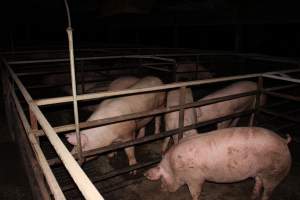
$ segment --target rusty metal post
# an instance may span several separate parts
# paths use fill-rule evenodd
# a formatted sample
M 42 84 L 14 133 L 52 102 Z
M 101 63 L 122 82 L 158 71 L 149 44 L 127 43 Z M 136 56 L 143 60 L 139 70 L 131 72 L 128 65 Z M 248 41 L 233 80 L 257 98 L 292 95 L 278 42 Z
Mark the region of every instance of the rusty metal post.
M 182 129 L 184 126 L 184 111 L 185 109 L 181 107 L 179 111 L 179 129 Z M 185 103 L 185 99 L 186 87 L 181 87 L 180 90 L 180 106 L 183 106 Z M 178 135 L 178 143 L 179 141 L 179 140 L 183 138 L 183 131 L 181 130 Z

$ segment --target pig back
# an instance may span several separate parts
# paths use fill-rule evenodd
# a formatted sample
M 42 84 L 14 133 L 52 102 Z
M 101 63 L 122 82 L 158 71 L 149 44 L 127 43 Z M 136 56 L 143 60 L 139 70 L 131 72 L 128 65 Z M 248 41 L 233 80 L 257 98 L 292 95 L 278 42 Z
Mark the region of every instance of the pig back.
M 122 100 L 127 103 L 132 113 L 141 112 L 151 110 L 159 107 L 164 105 L 165 99 L 165 92 L 152 92 L 148 93 L 144 93 L 135 95 L 131 95 L 123 98 Z M 159 78 L 150 76 L 141 79 L 135 83 L 132 87 L 128 88 L 129 89 L 138 89 L 159 86 L 163 84 L 162 82 Z
M 209 120 L 214 118 L 223 116 L 236 112 L 240 112 L 254 105 L 255 99 L 255 95 L 251 96 L 248 96 L 234 99 L 209 105 L 196 108 L 198 121 L 202 121 Z M 247 81 L 242 81 L 235 83 L 215 92 L 211 94 L 206 96 L 199 100 L 204 100 L 216 98 L 248 92 L 253 91 L 257 89 L 257 85 L 255 82 Z

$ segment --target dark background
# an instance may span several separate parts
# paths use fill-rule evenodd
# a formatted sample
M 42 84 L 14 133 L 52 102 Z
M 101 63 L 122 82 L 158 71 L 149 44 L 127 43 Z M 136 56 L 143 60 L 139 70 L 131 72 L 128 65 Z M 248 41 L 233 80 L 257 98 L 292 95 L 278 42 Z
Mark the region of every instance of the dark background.
M 300 17 L 298 4 L 291 0 L 277 1 L 255 0 L 251 1 L 227 0 L 166 0 L 162 1 L 154 0 L 74 0 L 69 1 L 72 18 L 72 25 L 74 29 L 75 47 L 110 47 L 114 46 L 123 47 L 145 46 L 158 47 L 183 47 L 207 50 L 224 50 L 244 52 L 250 52 L 293 57 L 298 57 L 300 44 L 299 37 L 299 28 Z M 27 48 L 46 49 L 66 46 L 66 35 L 67 19 L 63 0 L 55 0 L 49 1 L 33 0 L 21 1 L 13 0 L 11 1 L 2 1 L 1 10 L 2 19 L 0 49 L 5 50 L 15 50 Z

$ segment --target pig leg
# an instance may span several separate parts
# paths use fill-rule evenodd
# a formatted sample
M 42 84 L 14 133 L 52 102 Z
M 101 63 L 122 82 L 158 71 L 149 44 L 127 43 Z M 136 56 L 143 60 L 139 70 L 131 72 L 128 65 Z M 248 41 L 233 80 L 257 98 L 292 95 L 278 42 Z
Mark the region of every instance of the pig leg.
M 137 164 L 136 157 L 135 159 L 134 147 L 127 147 L 129 148 L 125 148 L 125 151 L 128 158 L 129 163 L 129 167 L 130 166 Z M 132 171 L 129 173 L 134 175 L 136 174 L 136 170 Z
M 187 184 L 191 195 L 193 200 L 199 200 L 199 198 L 202 188 L 202 186 L 204 182 L 204 180 L 189 180 L 191 181 L 187 181 Z
M 168 137 L 164 139 L 162 146 L 162 150 L 161 151 L 162 155 L 164 155 L 167 149 L 170 139 L 170 137 Z
M 235 118 L 230 125 L 230 127 L 236 127 L 240 119 L 241 118 Z
M 255 184 L 251 198 L 252 200 L 256 200 L 260 197 L 261 191 L 261 190 L 263 186 L 262 179 L 261 181 L 260 177 L 255 177 Z
M 140 129 L 138 133 L 137 138 L 141 138 L 145 136 L 145 127 L 144 127 Z
M 254 124 L 254 117 L 255 117 L 254 113 L 252 113 L 249 121 L 249 127 L 252 127 Z
M 155 119 L 155 134 L 159 133 L 160 131 L 161 120 L 161 116 L 156 116 Z
M 272 192 L 277 185 L 278 184 L 277 181 L 265 179 L 263 181 L 264 192 L 263 190 L 262 199 L 260 200 L 269 200 L 271 196 Z
M 217 129 L 221 129 L 229 127 L 231 120 L 226 120 L 228 121 L 224 121 L 217 124 Z
M 112 158 L 117 155 L 117 152 L 112 152 L 107 155 L 109 157 L 107 158 Z

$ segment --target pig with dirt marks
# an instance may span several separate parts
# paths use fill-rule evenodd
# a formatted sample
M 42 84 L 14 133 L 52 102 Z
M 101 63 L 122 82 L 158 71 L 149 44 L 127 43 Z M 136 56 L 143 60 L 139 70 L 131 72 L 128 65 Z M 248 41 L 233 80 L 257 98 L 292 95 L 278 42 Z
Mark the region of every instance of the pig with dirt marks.
M 174 111 L 176 112 L 172 112 L 165 114 L 164 118 L 166 131 L 177 129 L 179 126 L 179 111 Z M 180 103 L 180 89 L 174 89 L 176 90 L 172 90 L 167 93 L 167 107 L 178 106 Z M 184 126 L 188 126 L 196 123 L 196 112 L 195 108 L 189 108 L 184 110 Z M 192 103 L 193 101 L 193 97 L 191 88 L 187 88 L 185 92 L 185 103 Z M 162 147 L 162 153 L 163 155 L 166 151 L 169 143 L 170 137 L 168 137 L 164 139 Z M 197 134 L 197 130 L 193 129 L 191 130 L 186 131 L 183 133 L 183 137 L 186 137 L 192 135 Z M 178 136 L 177 134 L 172 136 L 175 145 L 178 143 Z
M 89 118 L 88 121 L 90 121 L 107 118 L 136 113 L 149 111 L 158 108 L 163 107 L 165 103 L 165 92 L 151 92 L 153 93 L 139 94 L 108 99 L 103 101 Z M 132 120 L 102 126 L 81 131 L 81 142 L 83 151 L 86 151 L 107 146 L 113 143 L 129 141 L 135 139 L 137 130 L 143 127 L 152 120 L 152 116 L 140 119 Z M 127 89 L 138 89 L 163 85 L 162 81 L 158 78 L 149 76 L 138 80 L 135 84 Z M 134 147 L 124 148 L 129 161 L 129 166 L 137 163 L 134 152 Z M 66 135 L 68 142 L 74 145 L 77 145 L 76 135 L 72 133 Z
M 255 178 L 255 184 L 252 195 L 252 199 L 257 199 L 261 197 L 262 200 L 268 200 L 273 190 L 287 175 L 291 166 L 291 156 L 287 145 L 291 139 L 289 135 L 287 139 L 284 139 L 272 131 L 263 128 L 253 127 L 235 127 L 222 129 L 190 137 L 184 140 L 180 141 L 178 145 L 174 145 L 164 156 L 159 165 L 147 171 L 144 175 L 151 180 L 157 180 L 161 179 L 161 188 L 170 192 L 174 192 L 182 185 L 187 184 L 193 200 L 198 200 L 201 192 L 203 183 L 206 181 L 221 183 L 228 183 L 241 181 L 250 178 Z
M 256 96 L 255 95 L 251 96 L 247 96 L 226 101 L 208 105 L 196 108 L 197 116 L 197 122 L 203 122 L 209 120 L 240 112 L 245 111 L 248 109 L 254 108 L 256 103 Z M 232 84 L 224 88 L 206 96 L 199 100 L 205 100 L 242 93 L 248 92 L 252 91 L 257 90 L 257 85 L 255 82 L 247 81 L 241 81 Z M 217 124 L 218 129 L 236 126 L 240 118 L 235 118 L 237 119 L 224 121 Z M 263 94 L 260 99 L 260 105 L 265 105 L 265 97 Z M 251 116 L 250 125 L 254 124 L 253 123 L 253 115 Z

